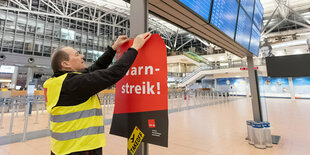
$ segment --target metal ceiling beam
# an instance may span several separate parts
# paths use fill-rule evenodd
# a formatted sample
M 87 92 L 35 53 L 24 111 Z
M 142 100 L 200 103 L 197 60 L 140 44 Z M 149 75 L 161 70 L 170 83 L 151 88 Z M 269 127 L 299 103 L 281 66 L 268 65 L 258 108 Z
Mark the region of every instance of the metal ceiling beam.
M 64 16 L 64 14 L 60 11 L 59 11 L 52 6 L 48 4 L 48 3 L 43 0 L 40 1 L 42 2 L 46 5 L 51 8 L 56 12 L 59 14 Z
M 288 21 L 296 24 L 310 29 L 310 25 L 305 24 L 300 22 L 288 19 L 286 20 Z
M 102 15 L 96 19 L 93 20 L 97 21 L 100 20 L 105 16 L 111 13 L 112 11 L 112 10 L 108 12 L 106 12 Z
M 76 13 L 82 9 L 86 8 L 85 7 L 84 5 L 83 7 L 81 7 L 68 15 L 66 16 L 71 16 Z
M 172 47 L 176 48 L 178 36 L 179 32 L 178 34 L 179 30 L 178 28 L 177 30 L 175 39 L 174 46 Z
M 22 8 L 26 10 L 28 10 L 28 8 L 26 7 L 18 1 L 16 0 L 10 0 L 10 2 L 12 2 Z M 28 2 L 28 1 L 27 0 L 27 2 Z
M 176 47 L 176 51 L 183 47 L 185 45 L 192 41 L 194 38 L 191 39 L 181 45 L 177 48 Z
M 283 20 L 275 25 L 265 33 L 264 33 L 260 36 L 265 36 L 270 33 L 270 32 L 281 24 L 288 19 L 283 19 Z
M 283 5 L 286 7 L 295 14 L 300 17 L 306 22 L 310 25 L 310 21 L 303 16 L 301 15 L 297 12 L 288 6 L 287 5 Z
M 129 20 L 129 17 L 126 17 L 126 18 L 116 24 L 117 25 L 119 25 L 124 22 Z
M 107 23 L 99 22 L 95 20 L 91 20 L 85 19 L 74 17 L 65 16 L 57 14 L 47 13 L 37 11 L 29 10 L 20 9 L 16 8 L 6 7 L 1 7 L 0 5 L 0 9 L 5 10 L 17 11 L 22 12 L 30 13 L 40 15 L 54 16 L 57 17 L 66 18 L 79 21 L 84 21 L 93 23 L 97 23 L 110 26 L 114 26 L 125 29 L 129 29 L 127 27 L 119 26 L 120 25 L 115 25 Z
M 64 14 L 51 0 L 49 0 L 47 1 L 52 4 L 56 10 L 58 10 L 63 16 Z M 63 5 L 62 3 L 63 7 L 65 6 Z M 45 0 L 40 0 L 43 1 Z
M 68 15 L 68 12 L 69 0 L 65 1 L 68 2 L 66 4 L 65 15 Z
M 263 30 L 261 31 L 264 32 L 269 24 L 275 13 L 278 9 L 279 7 L 279 6 L 278 4 L 275 10 L 274 10 L 271 16 L 267 22 L 264 26 Z

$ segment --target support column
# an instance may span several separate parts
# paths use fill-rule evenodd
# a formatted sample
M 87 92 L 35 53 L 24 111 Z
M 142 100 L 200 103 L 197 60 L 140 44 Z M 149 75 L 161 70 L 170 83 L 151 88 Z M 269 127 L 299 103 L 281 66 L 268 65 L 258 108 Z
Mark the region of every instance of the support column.
M 178 72 L 181 73 L 182 73 L 181 63 L 178 63 Z
M 295 97 L 295 91 L 293 83 L 292 77 L 290 77 L 288 78 L 289 82 L 289 85 L 290 91 L 291 100 L 294 104 L 296 102 Z
M 214 82 L 214 91 L 218 90 L 217 89 L 217 81 L 215 77 Z
M 250 95 L 249 90 L 250 92 L 249 87 L 249 80 L 246 76 L 244 79 L 245 80 L 246 90 L 246 96 L 248 99 Z
M 148 28 L 147 30 L 148 24 L 147 25 L 148 15 L 148 7 L 147 9 L 148 0 L 134 0 L 130 1 L 131 6 L 130 13 L 130 37 L 133 38 L 139 34 L 147 32 Z
M 19 67 L 15 66 L 14 73 L 13 72 L 11 80 L 11 84 L 10 88 L 15 89 L 16 87 L 17 80 L 18 74 L 18 68 Z
M 144 33 L 148 31 L 148 10 L 147 3 L 148 5 L 148 0 L 131 0 L 130 3 L 130 38 L 134 38 L 138 35 L 142 33 Z M 135 155 L 148 155 L 148 144 L 143 142 L 142 142 L 136 151 Z M 128 153 L 126 154 L 131 155 L 131 152 L 127 151 Z
M 30 83 L 33 79 L 33 68 L 29 67 L 28 67 L 27 71 L 27 75 L 26 86 L 28 88 L 29 81 Z
M 248 68 L 249 80 L 251 93 L 252 99 L 252 106 L 254 121 L 259 122 L 261 122 L 263 120 L 262 115 L 260 103 L 259 93 L 258 88 L 258 83 L 257 76 L 254 69 L 254 64 L 252 55 L 247 57 Z

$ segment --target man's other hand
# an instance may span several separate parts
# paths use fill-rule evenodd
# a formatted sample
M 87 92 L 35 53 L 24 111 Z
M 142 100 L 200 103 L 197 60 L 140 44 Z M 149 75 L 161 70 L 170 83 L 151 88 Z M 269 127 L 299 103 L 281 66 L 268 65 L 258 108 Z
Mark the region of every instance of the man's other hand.
M 124 43 L 129 41 L 128 37 L 126 35 L 122 35 L 121 37 L 120 35 L 112 46 L 112 49 L 115 50 Z
M 141 34 L 137 36 L 136 37 L 134 40 L 133 45 L 130 47 L 136 49 L 137 51 L 141 48 L 143 47 L 143 46 L 151 36 L 151 33 L 150 32 L 146 32 L 146 33 Z

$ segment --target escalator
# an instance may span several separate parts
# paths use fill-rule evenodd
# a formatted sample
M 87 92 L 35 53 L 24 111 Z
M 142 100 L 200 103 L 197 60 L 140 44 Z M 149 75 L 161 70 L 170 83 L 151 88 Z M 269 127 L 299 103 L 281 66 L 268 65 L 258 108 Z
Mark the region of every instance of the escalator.
M 184 55 L 188 60 L 192 62 L 198 66 L 210 65 L 209 64 L 209 63 L 207 59 L 203 58 L 203 57 L 196 54 L 192 52 L 188 52 L 184 53 Z

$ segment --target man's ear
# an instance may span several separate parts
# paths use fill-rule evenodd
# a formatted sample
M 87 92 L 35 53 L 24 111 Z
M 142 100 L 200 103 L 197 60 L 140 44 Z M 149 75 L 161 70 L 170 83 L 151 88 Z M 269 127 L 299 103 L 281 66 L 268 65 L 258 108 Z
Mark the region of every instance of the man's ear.
M 63 68 L 70 68 L 70 65 L 68 61 L 62 61 L 61 64 Z

